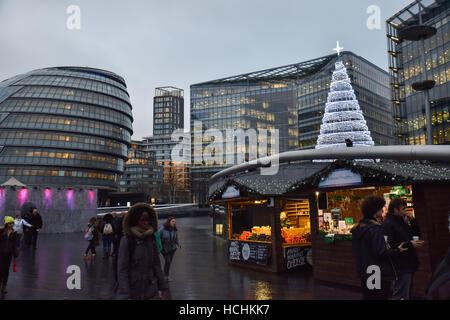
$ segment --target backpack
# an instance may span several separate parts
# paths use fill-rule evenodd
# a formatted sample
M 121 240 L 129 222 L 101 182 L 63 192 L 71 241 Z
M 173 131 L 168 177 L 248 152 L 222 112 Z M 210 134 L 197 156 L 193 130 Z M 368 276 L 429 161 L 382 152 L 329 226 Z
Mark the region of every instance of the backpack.
M 157 231 L 155 232 L 154 233 L 156 241 L 157 249 L 160 253 L 162 250 L 162 244 L 159 232 Z
M 89 227 L 88 227 L 85 232 L 84 237 L 85 240 L 89 241 L 93 239 L 93 226 Z
M 106 223 L 108 224 L 105 224 L 103 231 L 104 236 L 105 235 L 108 235 L 113 233 L 113 229 L 111 224 L 110 223 Z

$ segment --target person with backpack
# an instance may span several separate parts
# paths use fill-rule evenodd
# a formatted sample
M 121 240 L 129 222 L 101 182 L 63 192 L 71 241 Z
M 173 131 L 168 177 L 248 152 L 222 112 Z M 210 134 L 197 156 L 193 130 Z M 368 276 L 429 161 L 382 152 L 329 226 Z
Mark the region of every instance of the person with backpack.
M 84 239 L 90 242 L 85 252 L 84 259 L 86 260 L 90 259 L 88 254 L 90 250 L 91 252 L 91 257 L 92 261 L 94 261 L 96 257 L 96 248 L 99 244 L 99 235 L 97 223 L 97 218 L 93 217 L 89 220 L 88 227 L 85 232 Z
M 118 280 L 117 299 L 148 300 L 157 297 L 158 291 L 162 291 L 160 299 L 164 299 L 168 291 L 168 285 L 164 278 L 162 270 L 154 232 L 157 230 L 157 217 L 156 213 L 152 207 L 145 203 L 139 203 L 132 206 L 127 214 L 123 219 L 123 231 L 124 235 L 121 240 L 118 254 L 117 267 Z
M 5 216 L 4 221 L 4 226 L 0 226 L 0 282 L 1 292 L 6 295 L 7 291 L 7 284 L 9 276 L 10 265 L 13 258 L 17 258 L 18 254 L 18 234 L 14 230 L 14 218 L 9 216 Z
M 406 201 L 400 198 L 394 198 L 389 204 L 386 219 L 383 223 L 384 234 L 388 237 L 388 241 L 391 247 L 396 247 L 401 243 L 405 243 L 408 251 L 401 255 L 393 258 L 393 262 L 398 274 L 398 279 L 394 281 L 393 300 L 409 300 L 414 274 L 418 270 L 419 262 L 417 256 L 416 249 L 422 246 L 424 242 L 418 239 L 420 236 L 420 230 L 415 220 L 410 213 L 406 212 Z
M 391 262 L 391 258 L 400 255 L 408 249 L 404 247 L 405 243 L 401 243 L 396 247 L 392 248 L 388 246 L 384 238 L 383 230 L 380 222 L 385 202 L 384 198 L 380 196 L 367 196 L 361 204 L 361 210 L 363 214 L 363 218 L 351 229 L 352 237 L 352 244 L 354 249 L 357 272 L 360 278 L 361 282 L 362 295 L 364 300 L 386 300 L 390 297 L 390 293 L 392 282 L 396 277 L 396 271 Z M 372 279 L 373 272 L 372 268 L 378 268 L 380 276 L 379 282 L 379 286 L 373 286 Z
M 113 222 L 113 218 L 112 214 L 106 214 L 103 219 L 101 229 L 103 245 L 104 255 L 103 259 L 108 259 L 111 252 L 112 243 L 114 238 Z
M 164 268 L 164 273 L 167 281 L 172 281 L 169 275 L 171 263 L 172 263 L 175 252 L 177 248 L 181 248 L 181 246 L 178 239 L 178 235 L 175 218 L 171 215 L 166 221 L 162 227 L 160 228 L 159 233 L 161 241 L 162 248 L 161 253 L 163 256 L 165 261 Z

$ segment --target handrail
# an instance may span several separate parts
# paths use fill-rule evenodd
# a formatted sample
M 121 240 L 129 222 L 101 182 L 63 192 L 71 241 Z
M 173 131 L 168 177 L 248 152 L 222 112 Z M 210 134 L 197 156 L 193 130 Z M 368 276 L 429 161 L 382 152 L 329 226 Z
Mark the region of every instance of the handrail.
M 262 167 L 268 167 L 271 163 L 279 164 L 294 161 L 309 160 L 332 159 L 345 159 L 349 160 L 358 159 L 379 159 L 402 160 L 422 160 L 445 161 L 450 161 L 450 146 L 442 145 L 414 145 L 410 146 L 398 145 L 393 145 L 389 146 L 359 147 L 340 147 L 289 151 L 274 155 L 253 160 L 245 163 L 239 164 L 223 170 L 213 175 L 210 179 L 210 184 L 222 177 L 235 173 Z

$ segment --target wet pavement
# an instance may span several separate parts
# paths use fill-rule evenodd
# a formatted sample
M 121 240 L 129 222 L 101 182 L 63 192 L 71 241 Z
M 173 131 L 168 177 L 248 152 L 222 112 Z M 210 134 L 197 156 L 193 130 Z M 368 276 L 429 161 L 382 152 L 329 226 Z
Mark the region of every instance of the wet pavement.
M 277 300 L 328 299 L 360 299 L 360 293 L 351 290 L 320 284 L 313 281 L 312 271 L 300 271 L 283 274 L 273 274 L 254 271 L 228 265 L 225 240 L 212 235 L 211 217 L 195 217 L 177 218 L 181 248 L 175 254 L 171 269 L 170 298 L 178 300 L 247 300 L 272 299 Z M 97 260 L 84 262 L 83 257 L 87 244 L 81 233 L 70 233 L 66 234 L 44 234 L 39 236 L 37 251 L 24 247 L 17 262 L 18 271 L 14 273 L 11 269 L 8 286 L 8 293 L 3 298 L 9 300 L 34 300 L 43 299 L 47 300 L 80 299 L 115 299 L 112 259 L 104 260 L 102 246 L 97 247 Z M 69 265 L 78 265 L 81 270 L 81 289 L 68 290 L 66 282 L 69 276 L 66 272 Z M 159 220 L 160 225 L 165 221 Z

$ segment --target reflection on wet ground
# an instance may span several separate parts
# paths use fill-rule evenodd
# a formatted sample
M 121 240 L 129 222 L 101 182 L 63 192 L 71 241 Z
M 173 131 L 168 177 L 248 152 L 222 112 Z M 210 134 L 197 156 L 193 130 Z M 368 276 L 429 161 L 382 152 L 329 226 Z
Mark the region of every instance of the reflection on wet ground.
M 182 248 L 176 251 L 170 274 L 174 281 L 170 283 L 170 298 L 180 300 L 226 300 L 230 299 L 239 300 L 272 299 L 276 300 L 319 299 L 359 299 L 360 295 L 356 292 L 318 284 L 313 281 L 312 272 L 307 270 L 283 274 L 273 274 L 229 266 L 227 262 L 226 241 L 211 235 L 211 217 L 176 218 Z M 18 271 L 10 274 L 8 289 L 5 299 L 27 300 L 32 299 L 114 299 L 114 281 L 112 265 L 112 259 L 102 260 L 102 246 L 97 247 L 97 261 L 83 261 L 83 255 L 88 243 L 80 233 L 52 235 L 39 235 L 37 251 L 24 247 L 17 262 Z M 66 272 L 69 265 L 78 265 L 81 270 L 81 290 L 68 290 L 66 282 L 69 276 Z

